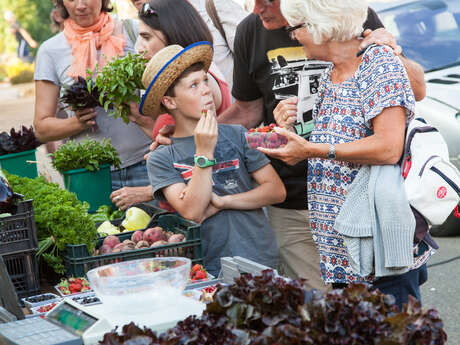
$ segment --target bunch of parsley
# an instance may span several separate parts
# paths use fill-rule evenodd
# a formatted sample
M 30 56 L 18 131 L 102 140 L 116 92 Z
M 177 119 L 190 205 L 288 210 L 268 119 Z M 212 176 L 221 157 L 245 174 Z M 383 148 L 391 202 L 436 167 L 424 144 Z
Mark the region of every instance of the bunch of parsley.
M 94 247 L 94 242 L 97 238 L 97 232 L 94 222 L 88 213 L 89 205 L 85 202 L 83 203 L 78 200 L 75 194 L 61 188 L 56 184 L 47 182 L 44 177 L 40 177 L 33 179 L 10 174 L 6 174 L 9 183 L 14 192 L 24 195 L 25 199 L 33 199 L 34 213 L 37 229 L 37 235 L 39 242 L 39 249 L 38 256 L 42 256 L 45 260 L 56 272 L 61 274 L 65 273 L 65 269 L 61 256 L 65 251 L 67 244 L 86 244 L 91 253 Z
M 99 98 L 99 102 L 110 116 L 121 117 L 126 124 L 129 124 L 130 102 L 140 103 L 140 98 L 135 90 L 139 89 L 143 89 L 142 80 L 142 76 L 146 66 L 147 61 L 142 54 L 133 54 L 129 53 L 126 56 L 113 60 L 105 65 L 97 74 L 94 84 L 88 83 L 89 88 L 96 88 L 100 94 Z M 89 73 L 87 80 L 93 78 L 93 74 Z M 89 90 L 91 94 L 93 90 Z
M 92 171 L 98 170 L 100 165 L 109 164 L 119 168 L 121 163 L 116 150 L 111 144 L 110 139 L 105 139 L 99 141 L 92 139 L 87 139 L 77 142 L 75 140 L 71 140 L 60 146 L 58 150 L 50 156 L 53 157 L 52 164 L 55 169 L 61 172 L 76 169 L 81 169 L 83 168 Z

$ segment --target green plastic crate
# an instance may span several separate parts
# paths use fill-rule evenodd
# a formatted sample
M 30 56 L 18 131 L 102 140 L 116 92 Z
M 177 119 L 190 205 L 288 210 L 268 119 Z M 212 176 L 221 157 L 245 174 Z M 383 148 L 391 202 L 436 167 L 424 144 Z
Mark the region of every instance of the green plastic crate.
M 18 153 L 14 153 L 0 156 L 0 168 L 7 171 L 8 173 L 17 175 L 22 177 L 35 178 L 38 176 L 37 166 L 36 161 L 36 149 L 32 149 L 34 150 L 30 150 Z M 27 161 L 34 162 L 29 164 Z
M 101 266 L 125 261 L 160 256 L 180 256 L 190 258 L 193 264 L 198 263 L 202 264 L 203 260 L 202 251 L 201 232 L 199 224 L 192 222 L 174 214 L 160 215 L 151 226 L 160 226 L 165 230 L 183 234 L 186 239 L 184 242 L 169 244 L 152 248 L 141 249 L 95 256 L 91 256 L 86 245 L 67 245 L 66 255 L 63 258 L 67 276 L 80 277 L 84 276 L 89 270 Z M 117 234 L 121 242 L 131 238 L 132 232 L 123 233 Z M 99 238 L 96 247 L 97 249 L 102 245 L 103 239 Z
M 76 194 L 79 200 L 88 202 L 90 206 L 89 211 L 90 213 L 94 212 L 102 205 L 110 205 L 111 203 L 110 195 L 112 191 L 112 186 L 110 168 L 109 164 L 99 166 L 99 170 L 93 171 L 82 169 L 69 170 L 62 173 L 64 178 L 64 184 L 66 189 Z

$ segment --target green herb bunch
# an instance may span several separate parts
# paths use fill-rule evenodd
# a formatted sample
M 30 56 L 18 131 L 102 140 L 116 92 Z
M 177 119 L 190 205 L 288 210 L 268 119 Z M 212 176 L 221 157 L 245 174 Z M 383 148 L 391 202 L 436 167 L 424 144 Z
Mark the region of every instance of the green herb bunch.
M 37 235 L 39 242 L 39 250 L 37 255 L 43 257 L 48 264 L 58 273 L 62 274 L 66 272 L 60 255 L 64 253 L 67 244 L 86 244 L 91 252 L 94 247 L 94 243 L 97 238 L 97 234 L 94 222 L 88 213 L 89 205 L 85 202 L 83 203 L 78 200 L 75 194 L 61 188 L 56 184 L 48 183 L 43 176 L 33 179 L 10 174 L 6 174 L 9 183 L 14 192 L 24 195 L 25 199 L 33 199 L 34 215 L 37 227 Z
M 99 142 L 99 141 L 92 139 L 87 139 L 77 142 L 75 140 L 71 140 L 60 146 L 58 150 L 50 156 L 53 157 L 52 164 L 55 169 L 59 171 L 65 171 L 84 168 L 91 171 L 98 170 L 100 165 L 107 164 L 114 165 L 115 167 L 119 167 L 121 163 L 118 156 L 118 153 L 112 145 L 109 139 L 106 138 Z
M 147 61 L 142 54 L 133 54 L 129 53 L 126 56 L 113 60 L 104 66 L 101 70 L 97 72 L 97 76 L 93 85 L 89 83 L 88 87 L 97 88 L 100 93 L 99 101 L 110 116 L 121 117 L 127 125 L 129 122 L 128 116 L 130 113 L 130 108 L 129 103 L 132 102 L 140 103 L 140 99 L 136 92 L 137 89 L 143 89 L 142 80 L 142 76 L 146 66 Z M 88 78 L 93 78 L 91 73 Z

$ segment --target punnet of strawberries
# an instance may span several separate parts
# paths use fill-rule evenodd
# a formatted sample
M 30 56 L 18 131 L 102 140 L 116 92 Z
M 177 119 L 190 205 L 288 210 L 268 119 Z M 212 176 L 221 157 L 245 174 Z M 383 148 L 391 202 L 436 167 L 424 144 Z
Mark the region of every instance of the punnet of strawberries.
M 207 272 L 202 265 L 198 264 L 196 264 L 192 266 L 190 273 L 190 279 L 193 283 L 194 282 L 206 279 L 208 278 L 208 274 Z
M 271 124 L 267 126 L 255 128 L 251 128 L 246 134 L 246 139 L 250 147 L 253 148 L 261 147 L 266 148 L 277 148 L 287 143 L 287 138 L 279 134 L 274 131 L 275 124 Z
M 56 305 L 56 303 L 52 303 L 50 304 L 49 304 L 42 306 L 36 310 L 40 313 L 45 313 L 49 311 L 55 307 Z
M 63 295 L 67 295 L 86 292 L 91 290 L 90 285 L 86 278 L 82 277 L 78 278 L 73 277 L 66 279 L 62 279 L 60 283 L 57 286 L 57 287 Z

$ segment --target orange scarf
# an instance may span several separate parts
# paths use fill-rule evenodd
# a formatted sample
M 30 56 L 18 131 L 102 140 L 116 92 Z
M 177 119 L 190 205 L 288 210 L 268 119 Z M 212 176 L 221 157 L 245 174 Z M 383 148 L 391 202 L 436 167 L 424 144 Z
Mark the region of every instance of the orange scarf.
M 123 55 L 125 43 L 124 35 L 118 36 L 113 35 L 115 24 L 110 15 L 106 12 L 102 12 L 97 23 L 88 27 L 82 27 L 75 23 L 75 21 L 69 18 L 64 21 L 64 34 L 68 42 L 72 48 L 72 64 L 69 69 L 68 75 L 74 78 L 81 76 L 86 78 L 87 74 L 87 69 L 94 71 L 97 63 L 100 69 L 115 56 Z M 99 61 L 98 60 L 98 50 L 101 49 Z

